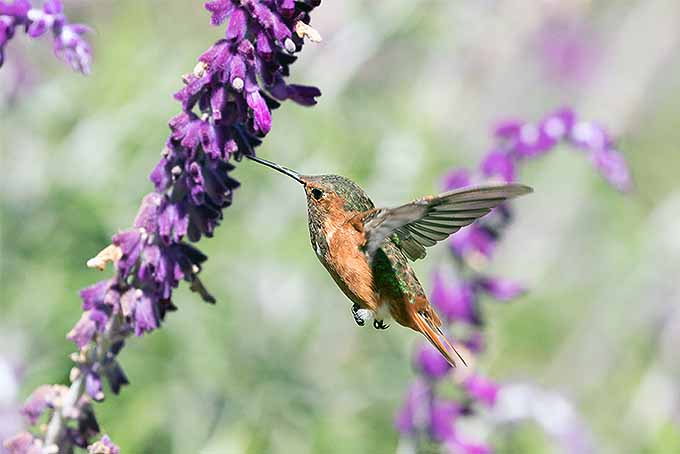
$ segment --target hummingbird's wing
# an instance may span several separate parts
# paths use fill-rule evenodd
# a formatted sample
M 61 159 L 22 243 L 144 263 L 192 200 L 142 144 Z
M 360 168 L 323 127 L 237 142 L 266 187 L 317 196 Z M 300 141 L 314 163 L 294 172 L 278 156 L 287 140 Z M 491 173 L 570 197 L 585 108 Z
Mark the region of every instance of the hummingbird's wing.
M 384 208 L 373 210 L 364 218 L 365 250 L 369 257 L 372 257 L 385 239 L 395 233 L 398 238 L 398 245 L 411 260 L 422 259 L 426 254 L 425 247 L 430 247 L 481 217 L 506 200 L 532 192 L 530 187 L 519 184 L 490 184 L 449 191 L 436 196 L 425 197 L 395 208 Z

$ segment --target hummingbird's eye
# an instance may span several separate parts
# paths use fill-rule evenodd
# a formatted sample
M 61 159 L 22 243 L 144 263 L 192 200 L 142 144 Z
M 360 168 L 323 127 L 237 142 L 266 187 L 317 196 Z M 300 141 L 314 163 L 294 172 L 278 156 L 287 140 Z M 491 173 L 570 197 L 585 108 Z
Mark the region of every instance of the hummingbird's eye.
M 318 201 L 319 200 L 323 197 L 323 191 L 317 188 L 313 188 L 311 192 L 313 198 Z

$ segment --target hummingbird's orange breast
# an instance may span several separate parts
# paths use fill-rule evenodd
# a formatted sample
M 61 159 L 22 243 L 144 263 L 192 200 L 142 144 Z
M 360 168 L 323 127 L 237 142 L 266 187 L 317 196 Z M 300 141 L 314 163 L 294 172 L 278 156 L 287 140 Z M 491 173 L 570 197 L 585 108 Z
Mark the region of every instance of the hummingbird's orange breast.
M 357 231 L 350 223 L 340 222 L 333 225 L 326 225 L 328 252 L 325 257 L 319 257 L 322 262 L 334 279 L 336 283 L 349 299 L 362 307 L 376 311 L 380 305 L 379 298 L 374 288 L 372 272 L 367 259 L 361 249 L 365 240 L 363 232 Z

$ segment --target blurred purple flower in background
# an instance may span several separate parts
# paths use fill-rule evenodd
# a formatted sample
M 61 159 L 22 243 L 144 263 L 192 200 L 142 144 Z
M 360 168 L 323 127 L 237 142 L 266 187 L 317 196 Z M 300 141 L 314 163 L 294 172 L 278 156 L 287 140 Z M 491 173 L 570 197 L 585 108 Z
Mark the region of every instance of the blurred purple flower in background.
M 10 39 L 14 37 L 17 30 L 23 30 L 30 38 L 39 38 L 48 32 L 52 34 L 55 55 L 67 63 L 75 70 L 85 74 L 89 74 L 92 58 L 92 52 L 90 46 L 82 36 L 91 30 L 86 26 L 81 24 L 70 24 L 63 11 L 63 6 L 61 0 L 45 0 L 42 9 L 33 7 L 29 0 L 0 0 L 0 66 L 4 63 L 5 48 Z
M 486 295 L 497 301 L 510 301 L 523 295 L 526 290 L 521 284 L 504 277 L 484 275 L 483 270 L 491 259 L 498 243 L 514 218 L 511 206 L 505 203 L 480 220 L 462 229 L 449 239 L 453 266 L 436 270 L 432 279 L 431 301 L 441 315 L 459 334 L 455 343 L 460 350 L 467 351 L 469 357 L 482 353 L 485 348 L 482 303 Z M 443 180 L 444 191 L 486 180 L 515 181 L 520 165 L 526 161 L 544 156 L 564 144 L 585 152 L 600 174 L 615 188 L 624 192 L 632 189 L 632 179 L 624 158 L 615 148 L 613 141 L 604 129 L 593 123 L 579 120 L 570 108 L 562 108 L 547 115 L 540 121 L 535 123 L 512 119 L 498 123 L 493 129 L 495 144 L 482 160 L 477 174 L 464 169 L 456 169 L 447 173 Z M 459 454 L 487 453 L 492 450 L 486 443 L 472 443 L 462 437 L 457 422 L 481 411 L 491 411 L 495 406 L 503 387 L 478 372 L 473 363 L 471 369 L 452 369 L 432 347 L 423 344 L 416 349 L 413 364 L 419 376 L 409 390 L 405 404 L 396 416 L 395 426 L 402 435 L 420 443 L 423 438 L 442 445 L 448 452 Z M 437 396 L 439 387 L 454 382 L 460 391 L 456 400 L 443 400 Z
M 297 58 L 293 54 L 301 50 L 305 38 L 317 42 L 321 37 L 309 24 L 309 12 L 320 3 L 314 0 L 302 1 L 214 0 L 204 4 L 212 16 L 213 26 L 227 22 L 226 35 L 200 56 L 193 72 L 184 76 L 184 87 L 174 95 L 182 106 L 182 112 L 169 121 L 170 133 L 158 164 L 149 175 L 156 191 L 144 196 L 132 228 L 113 235 L 112 243 L 88 262 L 88 266 L 103 270 L 110 261 L 114 263 L 114 275 L 80 291 L 83 315 L 67 336 L 80 350 L 72 356 L 75 365 L 70 374 L 71 386 L 45 385 L 37 389 L 25 404 L 23 413 L 33 425 L 39 424 L 44 414 L 48 414 L 46 429 L 38 435 L 23 433 L 5 442 L 11 453 L 24 454 L 37 445 L 67 453 L 75 446 L 88 449 L 92 453 L 117 453 L 118 449 L 107 436 L 91 445 L 99 430 L 91 402 L 104 400 L 103 379 L 107 380 L 114 395 L 129 382 L 116 358 L 130 335 L 141 336 L 160 327 L 167 313 L 177 309 L 172 302 L 172 293 L 182 279 L 209 304 L 215 302 L 198 277 L 206 256 L 190 243 L 213 235 L 239 184 L 229 174 L 234 168 L 229 160 L 251 154 L 272 127 L 271 111 L 287 98 L 306 106 L 314 105 L 320 92 L 317 88 L 288 84 L 289 67 Z M 9 5 L 0 2 L 0 12 L 12 21 L 4 36 L 10 37 L 17 25 L 25 25 L 30 36 L 38 36 L 50 29 L 55 33 L 55 51 L 83 72 L 89 66 L 89 49 L 78 43 L 84 28 L 67 24 L 61 12 L 61 3 L 55 0 L 46 2 L 42 10 L 30 9 L 28 2 L 21 0 Z
M 548 76 L 558 81 L 577 84 L 582 83 L 591 77 L 601 60 L 599 42 L 593 31 L 584 20 L 573 13 L 561 12 L 556 12 L 542 24 L 535 37 L 535 45 L 542 64 Z

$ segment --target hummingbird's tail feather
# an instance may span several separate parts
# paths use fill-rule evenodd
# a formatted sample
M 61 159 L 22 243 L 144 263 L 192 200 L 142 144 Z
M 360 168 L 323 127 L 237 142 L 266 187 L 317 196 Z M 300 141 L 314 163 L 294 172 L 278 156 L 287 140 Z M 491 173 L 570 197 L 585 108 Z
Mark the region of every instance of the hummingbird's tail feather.
M 449 341 L 440 328 L 432 318 L 430 311 L 425 311 L 421 310 L 416 312 L 412 318 L 417 328 L 427 339 L 444 357 L 452 367 L 457 367 L 456 362 L 452 354 L 453 352 L 467 368 L 468 364 L 463 357 Z

